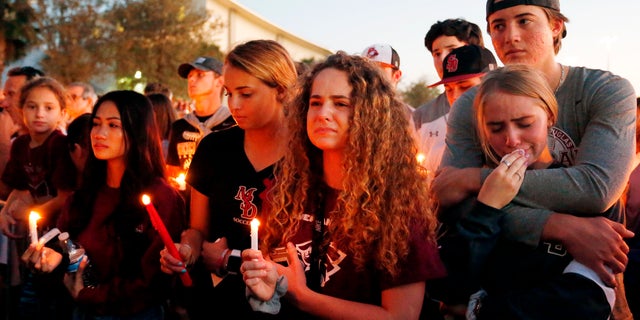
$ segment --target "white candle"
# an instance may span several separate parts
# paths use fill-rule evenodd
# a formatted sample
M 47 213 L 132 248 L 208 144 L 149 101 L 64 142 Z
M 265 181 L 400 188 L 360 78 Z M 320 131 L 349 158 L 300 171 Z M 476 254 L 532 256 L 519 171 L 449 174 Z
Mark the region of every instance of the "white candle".
M 31 241 L 32 244 L 36 244 L 38 241 L 37 224 L 37 220 L 38 220 L 42 217 L 35 211 L 31 211 L 29 217 L 29 229 L 30 233 Z
M 254 250 L 258 250 L 258 228 L 260 224 L 259 220 L 254 218 L 251 222 L 250 227 L 251 225 L 251 231 L 250 235 L 251 239 L 251 249 Z

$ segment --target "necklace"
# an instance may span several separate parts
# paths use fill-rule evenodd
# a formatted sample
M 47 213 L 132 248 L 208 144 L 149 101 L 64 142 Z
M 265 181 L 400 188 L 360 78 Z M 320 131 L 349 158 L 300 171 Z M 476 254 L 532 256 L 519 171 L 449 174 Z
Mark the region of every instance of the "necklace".
M 565 68 L 564 66 L 560 64 L 561 69 L 561 73 L 560 78 L 556 87 L 554 91 L 554 93 L 557 93 L 558 90 L 560 86 L 561 86 L 565 79 Z

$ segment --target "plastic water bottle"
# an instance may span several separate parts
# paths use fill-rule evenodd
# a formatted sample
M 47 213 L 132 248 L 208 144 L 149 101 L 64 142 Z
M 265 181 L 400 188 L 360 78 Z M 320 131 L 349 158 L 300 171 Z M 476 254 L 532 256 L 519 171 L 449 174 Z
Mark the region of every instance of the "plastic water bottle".
M 69 257 L 70 262 L 67 268 L 67 272 L 77 272 L 78 268 L 83 257 L 85 257 L 85 250 L 80 245 L 75 243 L 69 238 L 69 235 L 66 231 L 57 236 L 64 253 L 66 253 Z

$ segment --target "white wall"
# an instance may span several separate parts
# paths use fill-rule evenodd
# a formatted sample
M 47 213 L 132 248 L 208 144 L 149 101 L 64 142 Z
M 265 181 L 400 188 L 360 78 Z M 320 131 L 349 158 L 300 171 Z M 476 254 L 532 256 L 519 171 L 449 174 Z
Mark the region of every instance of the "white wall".
M 288 32 L 279 27 L 274 25 L 237 3 L 231 0 L 207 0 L 207 8 L 213 15 L 212 19 L 218 19 L 223 25 L 222 30 L 212 35 L 214 43 L 218 45 L 223 53 L 227 52 L 237 44 L 247 41 L 257 39 L 269 39 L 277 41 L 285 47 L 295 61 L 299 61 L 312 58 L 316 61 L 322 60 L 333 52 L 314 44 Z

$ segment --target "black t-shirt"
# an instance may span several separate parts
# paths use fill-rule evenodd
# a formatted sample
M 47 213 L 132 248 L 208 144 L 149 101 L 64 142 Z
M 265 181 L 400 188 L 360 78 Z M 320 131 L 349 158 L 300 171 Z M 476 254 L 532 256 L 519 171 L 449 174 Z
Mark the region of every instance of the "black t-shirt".
M 261 194 L 273 178 L 273 164 L 257 173 L 244 152 L 244 131 L 237 126 L 226 130 L 215 132 L 202 139 L 194 155 L 186 180 L 193 188 L 209 198 L 209 237 L 207 242 L 225 236 L 230 249 L 242 250 L 250 247 L 250 223 L 253 218 L 258 216 L 262 205 Z M 222 308 L 233 310 L 238 319 L 261 319 L 268 318 L 267 314 L 252 311 L 245 296 L 245 287 L 241 275 L 228 274 L 215 288 L 212 287 L 210 274 L 200 263 L 196 263 L 191 273 L 194 279 L 194 292 L 189 313 L 192 319 L 201 319 L 202 314 L 206 315 L 213 308 Z
M 202 138 L 199 130 L 184 119 L 178 119 L 172 123 L 167 156 L 167 165 L 178 166 L 183 170 L 186 171 L 190 165 L 198 144 Z M 232 116 L 230 116 L 219 124 L 211 128 L 211 131 L 214 132 L 226 129 L 235 125 L 235 122 Z M 200 122 L 204 122 L 213 115 L 206 117 L 198 117 Z
M 246 155 L 243 144 L 244 138 L 244 131 L 237 127 L 207 135 L 200 143 L 193 158 L 186 180 L 196 190 L 209 198 L 210 225 L 209 242 L 221 237 L 226 237 L 230 248 L 237 249 L 245 249 L 250 247 L 250 223 L 252 219 L 258 216 L 262 203 L 260 195 L 266 188 L 266 184 L 270 183 L 273 178 L 273 164 L 257 173 Z

